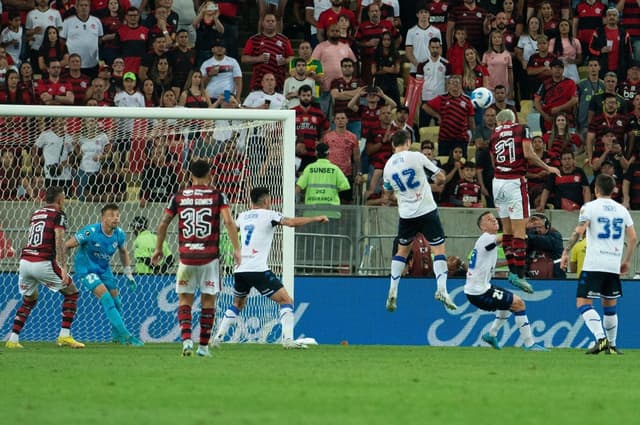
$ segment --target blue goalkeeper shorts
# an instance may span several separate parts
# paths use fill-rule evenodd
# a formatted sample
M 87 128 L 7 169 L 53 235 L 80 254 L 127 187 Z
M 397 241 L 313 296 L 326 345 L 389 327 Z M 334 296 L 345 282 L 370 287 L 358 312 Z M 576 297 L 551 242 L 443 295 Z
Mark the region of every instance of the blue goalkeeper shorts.
M 88 274 L 80 276 L 76 276 L 78 282 L 82 289 L 92 292 L 96 289 L 99 285 L 104 284 L 108 291 L 117 289 L 117 284 L 115 278 L 111 273 L 107 273 L 100 275 L 93 273 Z

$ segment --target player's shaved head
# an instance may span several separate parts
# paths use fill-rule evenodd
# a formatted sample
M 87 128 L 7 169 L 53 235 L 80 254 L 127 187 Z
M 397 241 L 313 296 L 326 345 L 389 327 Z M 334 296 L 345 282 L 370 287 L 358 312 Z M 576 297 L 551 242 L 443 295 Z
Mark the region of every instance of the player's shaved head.
M 197 159 L 199 160 L 192 161 L 190 165 L 189 170 L 193 176 L 193 177 L 202 179 L 206 177 L 210 172 L 210 165 L 208 161 L 204 159 Z

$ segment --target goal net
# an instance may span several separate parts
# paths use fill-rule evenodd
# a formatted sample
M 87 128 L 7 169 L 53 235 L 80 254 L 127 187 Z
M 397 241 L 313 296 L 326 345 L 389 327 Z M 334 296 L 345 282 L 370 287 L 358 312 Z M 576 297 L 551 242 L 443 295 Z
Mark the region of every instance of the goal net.
M 0 331 L 5 338 L 11 330 L 14 315 L 21 301 L 16 283 L 20 252 L 26 241 L 31 212 L 43 204 L 44 189 L 51 185 L 64 186 L 67 192 L 66 213 L 68 238 L 84 225 L 100 222 L 100 210 L 106 202 L 116 202 L 120 208 L 120 227 L 126 232 L 130 258 L 135 265 L 137 288 L 133 291 L 126 285 L 118 255 L 114 255 L 112 267 L 119 280 L 125 323 L 132 332 L 148 342 L 175 341 L 181 336 L 176 314 L 175 273 L 177 262 L 177 219 L 171 224 L 167 237 L 167 252 L 175 256 L 175 262 L 153 269 L 149 266 L 144 224 L 154 233 L 170 197 L 179 188 L 188 184 L 188 163 L 195 158 L 206 158 L 211 162 L 214 185 L 229 197 L 234 217 L 249 207 L 250 188 L 264 185 L 271 190 L 274 208 L 289 216 L 294 216 L 295 136 L 294 111 L 222 109 L 61 107 L 0 105 Z M 226 340 L 235 342 L 276 342 L 281 336 L 277 305 L 253 290 L 246 306 Z M 39 301 L 21 334 L 21 340 L 55 340 L 60 324 L 62 296 L 41 287 Z M 95 296 L 81 289 L 77 315 L 72 330 L 78 341 L 110 341 L 110 327 Z M 294 234 L 291 228 L 278 228 L 269 262 L 273 271 L 281 276 L 286 289 L 293 295 Z M 216 324 L 232 301 L 233 265 L 232 247 L 222 224 L 221 229 L 220 258 L 223 290 L 217 299 Z M 198 295 L 193 308 L 194 336 L 199 332 L 200 299 Z M 72 271 L 73 255 L 69 261 Z

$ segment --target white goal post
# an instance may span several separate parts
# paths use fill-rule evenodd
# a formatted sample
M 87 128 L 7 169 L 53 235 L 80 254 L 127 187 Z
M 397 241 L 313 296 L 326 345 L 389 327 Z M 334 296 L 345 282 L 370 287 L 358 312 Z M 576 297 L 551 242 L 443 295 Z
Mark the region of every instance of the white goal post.
M 63 121 L 75 144 L 90 124 L 98 121 L 101 131 L 109 137 L 110 152 L 116 156 L 114 144 L 138 137 L 146 148 L 137 152 L 131 143 L 120 155 L 139 163 L 137 172 L 128 167 L 126 175 L 128 194 L 121 202 L 121 227 L 127 232 L 130 254 L 133 263 L 133 235 L 129 226 L 135 216 L 151 216 L 148 229 L 154 231 L 166 202 L 142 204 L 138 197 L 141 174 L 150 160 L 149 139 L 170 135 L 175 143 L 184 145 L 177 160 L 183 170 L 194 151 L 193 146 L 203 142 L 218 155 L 223 149 L 222 144 L 216 147 L 216 143 L 226 143 L 232 138 L 245 166 L 240 172 L 242 176 L 230 184 L 243 186 L 232 200 L 234 217 L 249 206 L 249 190 L 256 186 L 268 186 L 273 194 L 274 207 L 288 217 L 295 216 L 295 112 L 291 110 L 208 109 L 188 108 L 156 108 L 0 105 L 0 152 L 11 149 L 24 155 L 15 162 L 20 170 L 37 168 L 34 159 L 30 154 L 38 137 L 58 120 Z M 0 255 L 0 308 L 0 331 L 5 335 L 10 329 L 13 313 L 10 308 L 19 300 L 16 282 L 18 258 L 26 239 L 29 213 L 43 202 L 34 196 L 25 198 L 25 188 L 21 186 L 22 198 L 0 200 L 0 236 L 11 241 L 15 255 Z M 83 174 L 80 159 L 70 169 L 74 187 L 65 207 L 69 223 L 69 235 L 83 226 L 99 220 L 99 209 L 104 203 L 97 188 L 93 198 L 84 198 L 91 188 L 78 191 Z M 274 272 L 282 276 L 282 281 L 290 295 L 294 297 L 294 274 L 295 240 L 293 228 L 282 226 L 277 233 L 273 251 L 269 261 Z M 79 309 L 73 332 L 78 339 L 104 340 L 109 333 L 89 330 L 102 315 L 96 308 Z M 267 318 L 252 317 L 250 337 L 231 338 L 235 341 L 272 342 L 267 336 L 278 323 L 277 310 L 271 310 Z M 132 311 L 136 308 L 132 303 L 155 303 L 167 314 L 173 302 L 167 294 L 127 294 L 123 288 L 123 302 L 127 310 Z M 143 339 L 154 341 L 169 341 L 178 338 L 174 316 L 171 330 L 153 333 L 153 319 L 143 316 L 139 328 Z M 56 336 L 49 331 L 32 329 L 42 325 L 42 321 L 31 317 L 24 331 L 26 339 L 51 340 Z M 41 301 L 37 304 L 51 304 L 44 313 L 55 324 L 59 315 L 59 300 L 56 294 L 48 295 L 46 289 L 41 291 Z M 229 296 L 224 302 L 218 301 L 217 320 L 231 301 Z M 87 293 L 81 295 L 81 304 L 95 303 Z M 142 135 L 132 136 L 136 123 L 142 123 Z M 144 280 L 155 281 L 149 275 L 144 277 L 137 291 L 146 291 Z M 45 165 L 40 172 L 51 179 L 44 152 Z M 229 140 L 219 141 L 219 135 L 225 132 L 232 135 Z M 114 272 L 120 272 L 119 259 L 114 255 Z M 177 256 L 174 236 L 172 251 Z M 221 231 L 221 256 L 224 236 Z M 225 280 L 229 283 L 229 266 Z M 55 154 L 62 160 L 61 150 Z M 231 172 L 216 170 L 222 175 Z M 130 320 L 125 312 L 125 323 Z M 219 190 L 226 192 L 223 184 Z

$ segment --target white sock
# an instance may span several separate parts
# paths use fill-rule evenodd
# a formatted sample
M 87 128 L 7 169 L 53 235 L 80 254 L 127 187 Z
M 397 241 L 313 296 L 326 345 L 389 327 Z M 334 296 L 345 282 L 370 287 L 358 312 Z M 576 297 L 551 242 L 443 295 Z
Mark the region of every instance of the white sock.
M 9 339 L 9 342 L 15 343 L 19 342 L 19 335 L 14 332 L 11 332 Z
M 511 312 L 507 310 L 497 310 L 495 318 L 489 330 L 489 336 L 496 337 L 498 332 L 510 316 Z
M 436 278 L 437 290 L 447 292 L 446 286 L 447 280 L 447 274 L 448 272 L 446 258 L 444 255 L 436 255 L 434 258 L 433 265 L 434 273 Z
M 603 319 L 603 323 L 607 338 L 611 346 L 616 346 L 617 333 L 618 327 L 618 318 L 617 313 L 613 315 L 604 315 Z
M 535 343 L 532 336 L 530 324 L 525 310 L 514 313 L 515 318 L 515 322 L 519 329 L 521 335 L 524 341 L 524 346 L 529 347 Z
M 584 310 L 581 314 L 588 329 L 590 330 L 597 340 L 601 339 L 605 337 L 605 333 L 603 328 L 601 319 L 599 315 L 596 310 L 591 307 Z
M 63 337 L 62 338 L 70 336 L 70 329 L 66 328 L 61 328 L 60 330 L 59 337 Z
M 215 333 L 215 338 L 223 338 L 227 335 L 228 331 L 233 324 L 235 324 L 236 319 L 239 311 L 236 307 L 232 305 L 225 312 L 216 335 Z
M 294 321 L 293 306 L 290 304 L 282 304 L 280 307 L 280 311 L 279 315 L 282 329 L 282 336 L 283 340 L 293 340 L 294 325 Z
M 406 258 L 401 256 L 397 255 L 393 257 L 391 264 L 391 270 L 390 283 L 389 294 L 397 297 L 397 292 L 399 283 L 403 272 L 406 265 Z

